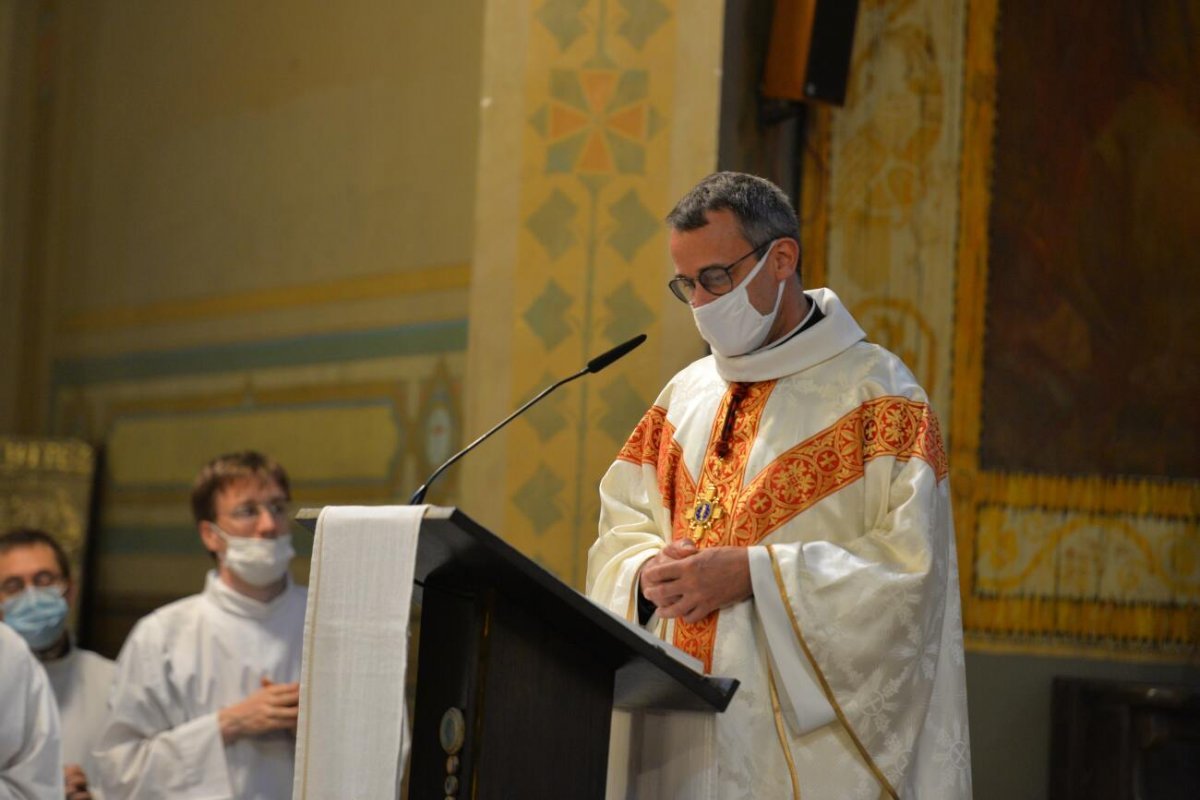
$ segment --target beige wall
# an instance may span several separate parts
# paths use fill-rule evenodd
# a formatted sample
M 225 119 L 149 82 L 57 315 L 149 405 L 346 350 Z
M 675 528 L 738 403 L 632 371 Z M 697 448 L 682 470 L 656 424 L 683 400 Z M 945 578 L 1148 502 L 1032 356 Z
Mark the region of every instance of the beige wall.
M 269 332 L 275 319 L 246 322 L 256 309 L 210 306 L 208 317 L 224 322 L 176 330 L 174 312 L 193 310 L 195 302 L 467 263 L 470 253 L 481 29 L 480 3 L 312 2 L 174 2 L 157 3 L 103 2 L 64 5 L 59 9 L 55 124 L 59 126 L 54 223 L 54 331 L 51 354 L 91 353 L 136 342 L 129 330 L 161 325 L 173 344 L 220 341 Z M 319 326 L 362 325 L 364 319 L 347 315 Z M 371 322 L 397 321 L 403 315 L 373 309 Z
M 461 396 L 472 241 L 483 18 L 483 0 L 430 3 L 386 0 L 240 2 L 6 1 L 0 4 L 0 59 L 12 66 L 0 81 L 3 179 L 0 278 L 3 343 L 0 431 L 77 435 L 103 446 L 103 502 L 97 541 L 100 614 L 133 616 L 162 599 L 194 590 L 206 565 L 187 512 L 186 487 L 199 465 L 217 452 L 254 446 L 276 454 L 292 471 L 298 503 L 391 502 L 406 495 L 461 436 Z M 458 485 L 449 480 L 434 500 L 454 501 Z
M 26 319 L 28 282 L 27 269 L 29 230 L 30 174 L 29 165 L 33 144 L 31 136 L 32 109 L 31 90 L 36 21 L 34 4 L 11 0 L 0 0 L 0 431 L 16 430 L 19 388 L 22 384 L 23 357 L 21 342 Z

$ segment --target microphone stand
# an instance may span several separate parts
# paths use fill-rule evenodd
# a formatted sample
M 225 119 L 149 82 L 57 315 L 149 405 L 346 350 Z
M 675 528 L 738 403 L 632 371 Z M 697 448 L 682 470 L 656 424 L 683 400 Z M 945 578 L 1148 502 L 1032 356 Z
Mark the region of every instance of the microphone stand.
M 587 374 L 597 372 L 622 357 L 642 343 L 646 338 L 646 334 L 641 334 L 617 346 L 588 362 L 586 366 L 574 374 L 558 381 L 546 388 L 450 458 L 433 472 L 423 485 L 419 487 L 409 500 L 409 505 L 416 505 L 422 502 L 429 487 L 444 471 L 485 440 L 504 427 L 530 407 L 558 388 Z

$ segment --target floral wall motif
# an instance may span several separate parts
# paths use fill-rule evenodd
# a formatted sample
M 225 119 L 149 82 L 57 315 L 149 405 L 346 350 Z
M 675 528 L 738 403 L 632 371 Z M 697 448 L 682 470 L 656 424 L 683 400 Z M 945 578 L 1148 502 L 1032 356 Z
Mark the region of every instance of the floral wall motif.
M 1104 284 L 1145 288 L 1154 302 L 1137 301 L 1136 314 L 1152 313 L 1174 330 L 1195 310 L 1192 278 L 1174 280 L 1175 292 L 1136 277 L 1164 254 L 1163 248 L 1136 257 L 1137 214 L 1116 212 L 1112 203 L 1133 201 L 1131 179 L 1153 166 L 1185 196 L 1200 184 L 1191 147 L 1171 158 L 1162 135 L 1153 165 L 1141 149 L 1126 147 L 1112 124 L 1139 125 L 1138 118 L 1114 113 L 1095 142 L 1108 174 L 1127 177 L 1127 191 L 1072 185 L 1072 162 L 1041 152 L 1054 146 L 1064 123 L 1072 130 L 1089 124 L 1086 110 L 1056 123 L 1053 109 L 1122 108 L 1121 97 L 1145 98 L 1147 82 L 1169 88 L 1159 109 L 1195 108 L 1168 98 L 1196 96 L 1195 69 L 1156 71 L 1153 65 L 1180 64 L 1192 50 L 1167 34 L 1194 28 L 1161 17 L 1200 18 L 1193 2 L 1151 11 L 1137 2 L 1111 5 L 1098 17 L 1087 3 L 1057 7 L 1053 15 L 1024 0 L 865 0 L 860 9 L 847 106 L 818 115 L 817 156 L 807 162 L 829 199 L 824 213 L 824 263 L 816 268 L 862 321 L 870 338 L 899 353 L 930 392 L 949 441 L 967 641 L 972 648 L 1176 660 L 1194 650 L 1200 630 L 1200 488 L 1185 465 L 1195 459 L 1196 416 L 1175 413 L 1173 433 L 1146 440 L 1139 458 L 1094 458 L 1118 443 L 1093 439 L 1091 456 L 1073 444 L 1053 444 L 1072 424 L 1046 429 L 1047 394 L 1086 383 L 1096 363 L 1129 377 L 1123 393 L 1090 400 L 1076 392 L 1081 417 L 1119 407 L 1110 418 L 1145 425 L 1147 403 L 1169 403 L 1193 381 L 1187 357 L 1168 370 L 1157 362 L 1191 348 L 1186 337 L 1154 350 L 1162 357 L 1110 359 L 1117 351 L 1094 349 L 1121 315 L 1119 301 L 1091 316 L 1046 307 L 1057 298 L 1090 296 Z M 1177 236 L 1141 236 L 1142 243 L 1195 240 L 1196 221 L 1158 213 L 1153 224 L 1170 226 Z M 1062 21 L 1074 15 L 1106 35 L 1081 37 L 1092 46 L 1067 48 L 1052 38 L 1081 28 Z M 1084 253 L 1105 276 L 1071 281 L 1052 265 L 1077 262 Z M 1057 210 L 1078 221 L 1106 214 L 1103 229 L 1056 222 L 1052 237 L 1037 228 Z M 1041 280 L 1031 280 L 1012 259 L 1024 242 L 1044 265 Z M 1048 370 L 1036 373 L 1030 343 L 1045 345 L 1061 355 Z M 1099 239 L 1124 242 L 1113 250 L 1128 256 L 1120 265 L 1096 256 Z M 1072 89 L 1073 74 L 1092 67 L 1114 73 L 1103 81 L 1086 71 L 1090 91 Z M 1155 342 L 1157 323 L 1136 316 L 1134 327 Z M 1151 388 L 1167 374 L 1181 376 L 1166 393 Z M 1119 165 L 1136 153 L 1141 167 Z M 1196 131 L 1195 115 L 1181 130 Z
M 483 457 L 464 465 L 466 509 L 565 580 L 581 586 L 587 549 L 596 534 L 599 480 L 668 375 L 701 352 L 694 331 L 685 338 L 672 337 L 680 311 L 667 309 L 669 271 L 662 218 L 671 207 L 681 180 L 693 181 L 714 169 L 721 3 L 694 4 L 683 16 L 675 3 L 652 0 L 548 0 L 519 12 L 508 3 L 495 2 L 489 40 L 515 38 L 524 44 L 495 54 L 491 74 L 512 74 L 484 96 L 483 151 L 509 137 L 499 164 L 481 158 L 472 315 L 472 351 L 476 355 L 502 338 L 507 352 L 497 361 L 468 368 L 468 392 L 485 385 L 510 387 L 474 415 L 472 428 L 482 430 L 555 379 L 575 372 L 590 358 L 639 333 L 649 333 L 650 343 L 604 372 L 568 386 L 514 425 L 492 462 Z M 700 130 L 684 130 L 689 114 L 706 117 Z M 512 205 L 502 222 L 495 220 L 497 202 Z M 699 24 L 707 25 L 707 40 L 687 36 Z M 704 60 L 685 59 L 687 47 L 704 50 Z M 505 236 L 513 236 L 511 251 L 499 252 Z M 679 148 L 681 135 L 702 142 Z M 474 339 L 484 329 L 489 342 Z M 506 115 L 492 124 L 489 114 Z

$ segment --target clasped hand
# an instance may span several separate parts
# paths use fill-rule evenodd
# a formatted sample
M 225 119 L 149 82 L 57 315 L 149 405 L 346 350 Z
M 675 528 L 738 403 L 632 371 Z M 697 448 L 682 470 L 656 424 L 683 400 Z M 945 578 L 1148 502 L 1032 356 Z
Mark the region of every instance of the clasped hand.
M 260 735 L 279 730 L 296 731 L 299 707 L 299 683 L 275 683 L 263 676 L 261 680 L 262 687 L 240 702 L 219 710 L 218 719 L 223 740 L 227 744 L 243 737 Z
M 80 764 L 65 764 L 64 769 L 64 776 L 65 800 L 92 800 L 93 796 L 89 790 L 87 777 Z
M 657 612 L 660 618 L 680 618 L 689 623 L 698 622 L 713 612 L 750 597 L 752 589 L 747 548 L 727 546 L 698 549 L 689 539 L 680 539 L 670 544 L 643 566 L 640 577 L 641 593 L 657 607 Z

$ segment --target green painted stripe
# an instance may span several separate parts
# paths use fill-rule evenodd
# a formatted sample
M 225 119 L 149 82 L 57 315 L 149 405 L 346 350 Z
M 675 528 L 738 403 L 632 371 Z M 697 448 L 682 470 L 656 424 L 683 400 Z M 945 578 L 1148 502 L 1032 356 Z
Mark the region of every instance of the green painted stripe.
M 465 351 L 467 344 L 467 320 L 459 319 L 368 330 L 163 351 L 138 352 L 104 357 L 57 360 L 54 365 L 53 380 L 55 386 L 82 385 L 112 381 L 214 373 L 269 367 L 291 366 L 386 357 L 424 355 Z
M 134 555 L 200 555 L 205 552 L 195 526 L 130 526 L 104 526 L 94 534 L 93 544 L 101 556 Z M 311 558 L 313 533 L 294 524 L 293 529 L 293 545 L 298 557 Z

